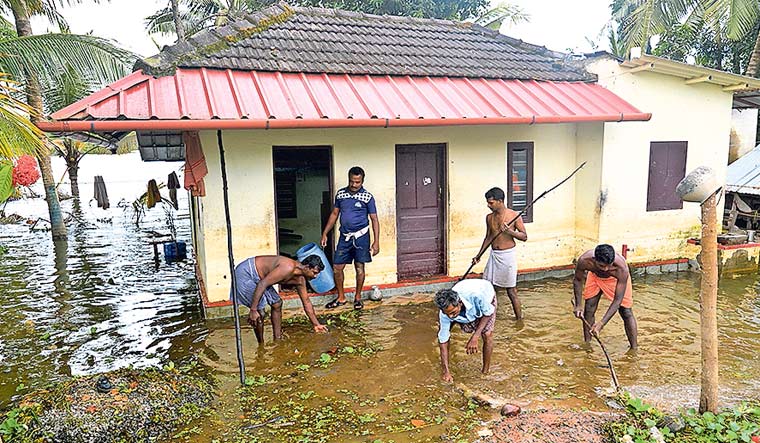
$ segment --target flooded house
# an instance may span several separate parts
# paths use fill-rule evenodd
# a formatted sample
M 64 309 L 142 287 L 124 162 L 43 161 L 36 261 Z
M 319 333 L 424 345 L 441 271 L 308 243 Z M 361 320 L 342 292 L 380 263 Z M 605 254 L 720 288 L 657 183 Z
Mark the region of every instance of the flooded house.
M 496 185 L 507 191 L 507 205 L 518 211 L 585 161 L 587 165 L 573 178 L 524 214 L 529 241 L 518 246 L 520 272 L 544 275 L 547 271 L 571 269 L 574 257 L 603 241 L 627 253 L 630 263 L 676 268 L 697 253 L 685 240 L 699 231 L 699 207 L 682 204 L 673 191 L 686 172 L 702 164 L 713 166 L 721 180 L 726 174 L 733 93 L 760 88 L 760 80 L 643 55 L 625 61 L 601 52 L 580 60 L 468 23 L 278 5 L 210 30 L 137 63 L 134 73 L 59 111 L 39 127 L 49 131 L 137 131 L 144 161 L 186 159 L 185 184 L 192 192 L 193 244 L 202 296 L 209 315 L 229 305 L 229 269 L 220 148 L 225 152 L 235 261 L 263 254 L 293 254 L 300 245 L 318 241 L 337 190 L 346 185 L 348 168 L 357 165 L 366 169 L 365 186 L 377 200 L 382 250 L 368 267 L 366 284 L 394 289 L 450 280 L 464 274 L 484 237 L 485 191 Z

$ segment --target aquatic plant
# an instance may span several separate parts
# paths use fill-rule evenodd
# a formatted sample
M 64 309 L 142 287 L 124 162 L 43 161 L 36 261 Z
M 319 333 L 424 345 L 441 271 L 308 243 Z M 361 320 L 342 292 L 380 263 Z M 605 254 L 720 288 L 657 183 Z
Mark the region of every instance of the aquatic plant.
M 183 368 L 172 367 L 166 370 L 149 369 L 145 370 L 123 369 L 108 373 L 75 378 L 26 395 L 15 408 L 7 412 L 0 423 L 0 442 L 27 443 L 42 441 L 63 441 L 71 443 L 82 443 L 96 441 L 104 443 L 128 442 L 149 442 L 171 436 L 175 431 L 205 414 L 213 398 L 213 381 L 208 378 L 181 372 Z
M 725 442 L 738 443 L 760 443 L 760 404 L 743 404 L 715 415 L 709 411 L 702 414 L 691 408 L 676 415 L 666 415 L 640 399 L 626 395 L 621 398 L 621 402 L 626 405 L 626 414 L 622 419 L 608 423 L 604 428 L 610 439 L 615 442 L 626 443 L 721 443 Z

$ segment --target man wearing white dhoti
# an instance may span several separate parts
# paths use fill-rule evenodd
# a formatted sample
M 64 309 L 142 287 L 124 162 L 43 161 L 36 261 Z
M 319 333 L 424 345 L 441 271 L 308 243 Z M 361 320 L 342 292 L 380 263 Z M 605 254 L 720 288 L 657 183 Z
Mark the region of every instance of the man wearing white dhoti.
M 483 279 L 490 281 L 497 288 L 505 288 L 513 308 L 517 320 L 522 319 L 521 305 L 517 293 L 517 266 L 515 252 L 516 240 L 527 241 L 527 233 L 521 216 L 513 222 L 508 223 L 517 216 L 518 212 L 506 207 L 504 202 L 505 194 L 502 189 L 496 187 L 489 190 L 485 195 L 488 207 L 492 212 L 486 216 L 487 232 L 479 252 L 473 259 L 473 263 L 477 263 L 491 242 L 491 252 L 483 274 Z

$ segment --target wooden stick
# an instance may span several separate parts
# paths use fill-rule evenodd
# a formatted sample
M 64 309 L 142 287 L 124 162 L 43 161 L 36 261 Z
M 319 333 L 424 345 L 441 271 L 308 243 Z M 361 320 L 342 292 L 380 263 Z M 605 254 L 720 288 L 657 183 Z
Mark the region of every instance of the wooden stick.
M 600 339 L 596 333 L 591 331 L 591 326 L 588 322 L 584 317 L 580 317 L 580 319 L 589 330 L 591 334 L 596 340 L 600 346 L 603 352 L 608 364 L 611 377 L 616 392 L 620 391 L 619 382 L 611 359 L 605 347 Z M 571 303 L 575 310 L 575 301 L 571 298 Z
M 579 170 L 585 166 L 586 162 L 584 162 L 574 170 L 571 174 L 551 188 L 545 191 L 524 208 L 511 220 L 506 224 L 509 225 L 515 222 L 519 218 L 539 200 L 552 191 L 567 181 L 576 174 Z M 476 263 L 472 263 L 467 270 L 463 275 L 457 282 L 459 282 L 465 279 L 472 269 Z M 498 236 L 502 234 L 502 232 L 497 233 L 488 243 L 484 251 L 488 249 L 492 244 Z M 479 259 L 483 255 L 479 253 L 477 257 Z

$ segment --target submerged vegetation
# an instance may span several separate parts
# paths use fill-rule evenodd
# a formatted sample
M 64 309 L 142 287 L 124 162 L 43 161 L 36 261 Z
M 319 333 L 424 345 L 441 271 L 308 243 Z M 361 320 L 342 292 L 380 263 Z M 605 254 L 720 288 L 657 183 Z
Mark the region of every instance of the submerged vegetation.
M 372 389 L 363 390 L 359 385 L 332 385 L 324 383 L 326 374 L 351 368 L 369 368 L 377 366 L 381 347 L 368 338 L 358 311 L 347 311 L 326 317 L 325 323 L 346 332 L 341 341 L 322 352 L 315 353 L 313 358 L 297 354 L 282 364 L 282 373 L 248 376 L 244 385 L 236 390 L 232 401 L 221 401 L 214 413 L 210 427 L 217 430 L 210 440 L 217 443 L 363 441 L 377 443 L 420 441 L 438 441 L 465 442 L 473 441 L 475 428 L 483 417 L 480 406 L 459 395 L 422 381 L 414 387 L 389 387 L 383 393 Z M 283 320 L 289 325 L 301 324 L 306 320 L 300 316 Z M 372 383 L 371 378 L 364 378 L 364 382 Z
M 145 370 L 123 369 L 108 373 L 74 378 L 47 389 L 38 390 L 23 397 L 16 407 L 6 413 L 0 425 L 0 441 L 7 442 L 27 443 L 48 441 L 74 443 L 98 442 L 102 443 L 119 442 L 150 442 L 169 437 L 177 430 L 206 413 L 214 397 L 213 382 L 206 376 L 199 374 L 194 366 L 176 367 L 170 364 L 162 369 L 149 369 Z

